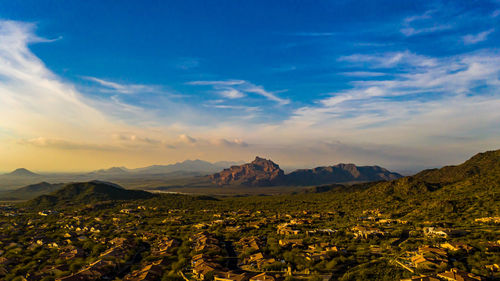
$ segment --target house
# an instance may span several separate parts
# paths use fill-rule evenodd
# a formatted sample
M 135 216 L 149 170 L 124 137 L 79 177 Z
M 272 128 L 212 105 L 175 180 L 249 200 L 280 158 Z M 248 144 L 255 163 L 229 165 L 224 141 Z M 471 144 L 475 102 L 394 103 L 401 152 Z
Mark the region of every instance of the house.
M 107 274 L 111 272 L 116 268 L 116 264 L 111 261 L 98 260 L 87 267 L 74 274 L 68 276 L 55 279 L 57 281 L 78 281 L 97 280 L 103 278 Z
M 411 261 L 413 265 L 413 267 L 418 268 L 436 268 L 440 265 L 428 259 L 421 255 L 416 255 L 411 258 Z
M 450 281 L 470 281 L 485 280 L 482 278 L 474 274 L 470 273 L 454 268 L 451 269 L 451 270 L 440 273 L 437 274 L 437 276 L 443 279 Z
M 444 229 L 432 227 L 425 227 L 423 230 L 425 236 L 434 236 L 438 237 L 447 238 L 448 236 L 448 232 Z
M 361 238 L 368 239 L 369 237 L 373 237 L 384 236 L 385 234 L 385 232 L 379 229 L 375 228 L 370 228 L 362 226 L 356 226 L 351 229 L 353 232 L 355 240 L 356 239 Z
M 276 277 L 267 273 L 261 273 L 249 279 L 249 281 L 277 281 Z
M 299 247 L 303 246 L 303 240 L 301 239 L 280 239 L 279 241 L 279 245 L 283 247 L 291 246 L 292 247 Z
M 163 267 L 158 264 L 162 262 L 160 261 L 146 266 L 139 270 L 137 270 L 131 273 L 124 277 L 123 281 L 149 281 L 160 280 L 163 274 Z
M 420 246 L 418 249 L 418 253 L 425 255 L 439 256 L 440 257 L 446 258 L 447 256 L 447 252 L 444 250 L 439 248 L 427 246 Z
M 208 274 L 215 271 L 220 268 L 220 266 L 214 263 L 208 262 L 202 262 L 204 263 L 197 264 L 192 270 L 194 276 L 199 280 L 204 280 L 206 275 Z
M 238 274 L 230 271 L 226 272 L 221 272 L 219 271 L 214 274 L 214 281 L 246 281 L 250 278 L 249 277 L 247 273 L 244 273 Z
M 298 235 L 300 232 L 300 230 L 296 230 L 289 227 L 287 223 L 285 223 L 277 226 L 277 234 L 280 235 L 286 235 L 284 236 L 293 235 Z
M 473 247 L 470 246 L 464 243 L 458 242 L 446 242 L 448 243 L 444 243 L 440 244 L 441 248 L 447 249 L 453 251 L 463 250 L 467 252 L 469 252 L 473 250 Z
M 468 233 L 467 232 L 467 231 L 459 229 L 449 229 L 430 227 L 425 227 L 423 230 L 425 236 L 434 237 L 449 238 L 447 237 L 462 236 Z

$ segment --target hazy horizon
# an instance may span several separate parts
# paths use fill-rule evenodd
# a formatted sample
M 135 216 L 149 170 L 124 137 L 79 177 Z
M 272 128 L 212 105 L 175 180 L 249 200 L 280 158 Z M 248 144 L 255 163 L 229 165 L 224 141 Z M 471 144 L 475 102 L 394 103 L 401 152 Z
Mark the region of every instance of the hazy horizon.
M 381 166 L 394 171 L 412 171 L 461 163 L 476 153 L 500 148 L 500 30 L 500 5 L 498 1 L 466 2 L 443 1 L 401 2 L 385 1 L 297 3 L 257 1 L 247 2 L 222 1 L 217 5 L 207 5 L 195 1 L 163 2 L 147 5 L 126 1 L 118 5 L 102 1 L 55 2 L 51 5 L 38 1 L 7 1 L 0 5 L 0 171 L 9 172 L 20 167 L 43 172 L 89 171 L 118 166 L 133 168 L 198 159 L 209 161 L 251 161 L 257 154 L 286 167 L 310 167 L 347 163 Z

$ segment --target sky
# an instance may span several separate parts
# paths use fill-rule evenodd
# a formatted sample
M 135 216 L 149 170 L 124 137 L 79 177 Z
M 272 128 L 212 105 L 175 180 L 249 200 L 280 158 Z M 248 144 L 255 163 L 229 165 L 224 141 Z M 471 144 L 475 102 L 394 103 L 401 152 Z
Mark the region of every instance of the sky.
M 307 167 L 345 163 L 382 166 L 397 171 L 410 171 L 462 162 L 479 151 L 500 149 L 500 1 L 221 1 L 62 1 L 0 1 L 0 172 L 22 167 L 37 171 L 86 171 L 115 166 L 140 167 L 155 164 L 167 164 L 188 159 L 250 161 L 257 155 L 271 159 L 282 166 Z

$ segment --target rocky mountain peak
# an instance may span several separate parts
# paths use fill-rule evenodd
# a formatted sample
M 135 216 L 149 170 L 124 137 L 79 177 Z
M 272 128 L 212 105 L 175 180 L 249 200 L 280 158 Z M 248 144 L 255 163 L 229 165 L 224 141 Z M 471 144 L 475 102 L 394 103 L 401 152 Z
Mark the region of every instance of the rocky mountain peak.
M 214 174 L 210 176 L 210 180 L 217 185 L 248 185 L 252 186 L 269 185 L 275 185 L 281 183 L 284 179 L 284 171 L 280 169 L 279 165 L 270 160 L 263 158 L 257 156 L 253 162 L 237 166 L 233 166 L 230 168 L 226 169 L 219 173 Z

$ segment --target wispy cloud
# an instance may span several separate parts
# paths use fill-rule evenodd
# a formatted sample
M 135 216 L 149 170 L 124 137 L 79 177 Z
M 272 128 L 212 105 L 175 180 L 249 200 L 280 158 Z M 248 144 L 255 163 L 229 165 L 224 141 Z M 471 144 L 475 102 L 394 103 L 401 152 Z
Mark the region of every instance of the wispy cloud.
M 281 98 L 275 94 L 277 92 L 272 92 L 265 89 L 261 86 L 259 86 L 244 80 L 223 80 L 221 81 L 196 81 L 188 82 L 187 85 L 192 85 L 213 86 L 213 89 L 217 90 L 217 93 L 221 95 L 231 99 L 244 97 L 244 93 L 251 93 L 259 95 L 269 100 L 276 102 L 281 105 L 285 105 L 290 103 L 290 99 Z
M 495 31 L 494 29 L 490 29 L 476 34 L 471 34 L 467 35 L 462 38 L 464 43 L 468 45 L 474 44 L 487 40 L 488 36 Z
M 437 63 L 435 58 L 428 57 L 421 55 L 415 54 L 407 50 L 404 51 L 392 52 L 386 52 L 374 54 L 354 54 L 346 56 L 339 57 L 337 61 L 344 62 L 348 62 L 359 66 L 363 66 L 367 68 L 390 68 L 398 66 L 421 67 L 426 67 L 433 66 Z
M 318 101 L 316 106 L 308 106 L 297 109 L 294 116 L 289 120 L 305 126 L 316 126 L 330 120 L 335 120 L 346 125 L 346 129 L 366 131 L 372 126 L 388 128 L 412 120 L 445 112 L 454 118 L 460 119 L 464 109 L 471 110 L 476 106 L 480 106 L 485 110 L 476 116 L 476 122 L 491 122 L 500 115 L 492 107 L 500 102 L 500 97 L 497 93 L 500 86 L 499 76 L 500 72 L 500 54 L 493 52 L 486 52 L 474 53 L 438 59 L 423 58 L 423 61 L 429 60 L 433 63 L 423 62 L 417 59 L 419 55 L 402 52 L 404 56 L 397 62 L 407 64 L 407 68 L 397 68 L 397 64 L 392 63 L 388 64 L 381 63 L 380 57 L 395 57 L 392 53 L 382 55 L 363 55 L 363 61 L 368 62 L 367 67 L 375 68 L 392 66 L 395 72 L 390 80 L 372 80 L 358 81 L 354 83 L 355 88 L 331 94 L 331 96 Z M 485 102 L 489 100 L 492 104 L 485 107 Z M 350 59 L 346 62 L 358 62 Z
M 38 147 L 47 148 L 59 149 L 70 150 L 88 150 L 109 151 L 118 150 L 118 147 L 113 146 L 104 144 L 90 143 L 71 141 L 60 139 L 47 138 L 43 137 L 33 138 L 34 139 L 22 140 L 18 141 L 19 144 L 24 145 L 30 145 Z
M 383 76 L 388 74 L 383 72 L 364 71 L 352 71 L 350 72 L 343 72 L 339 73 L 339 74 L 347 76 L 358 77 L 378 77 Z
M 246 81 L 242 80 L 224 80 L 222 81 L 193 81 L 186 83 L 189 85 L 202 85 L 221 86 L 231 86 L 240 85 L 246 83 Z
M 94 77 L 86 76 L 82 76 L 82 78 L 97 83 L 102 86 L 106 88 L 104 91 L 108 91 L 123 94 L 131 94 L 146 93 L 159 92 L 159 88 L 156 86 L 136 84 L 123 84 L 102 79 Z
M 453 25 L 446 23 L 442 23 L 437 19 L 433 18 L 439 13 L 440 9 L 431 9 L 420 15 L 416 15 L 408 17 L 403 20 L 403 25 L 399 32 L 408 37 L 416 35 L 423 34 L 431 33 L 448 30 L 453 28 Z

